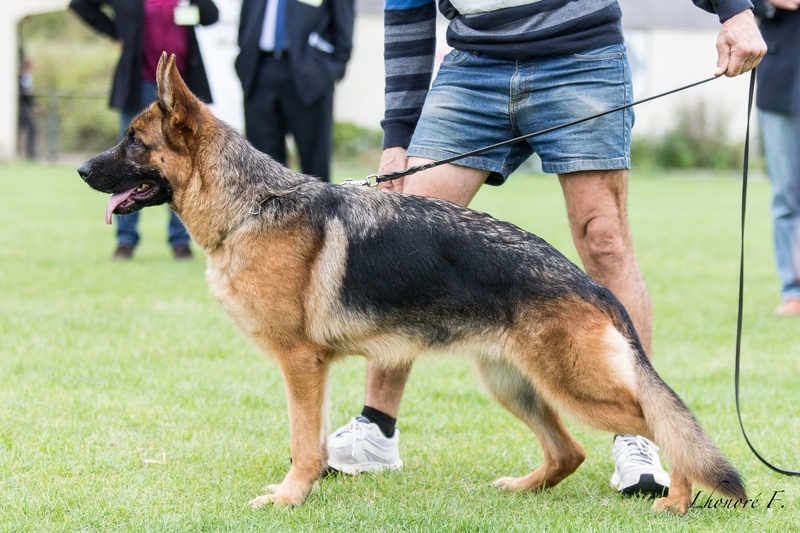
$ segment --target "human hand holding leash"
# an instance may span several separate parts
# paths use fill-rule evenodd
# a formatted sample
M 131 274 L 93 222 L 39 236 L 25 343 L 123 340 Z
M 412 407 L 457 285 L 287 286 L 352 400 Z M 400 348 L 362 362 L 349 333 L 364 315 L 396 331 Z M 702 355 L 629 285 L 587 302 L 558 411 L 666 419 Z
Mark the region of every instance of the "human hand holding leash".
M 405 149 L 401 147 L 391 147 L 384 150 L 379 164 L 378 175 L 384 175 L 405 170 L 408 168 L 408 160 Z M 402 177 L 397 179 L 379 182 L 377 188 L 381 190 L 386 190 L 396 192 L 402 192 L 404 179 Z
M 754 15 L 751 10 L 746 10 L 730 18 L 723 24 L 717 39 L 718 60 L 715 76 L 724 75 L 733 77 L 749 71 L 756 67 L 766 53 L 767 47 L 756 24 Z M 798 0 L 780 0 L 784 2 L 798 3 Z

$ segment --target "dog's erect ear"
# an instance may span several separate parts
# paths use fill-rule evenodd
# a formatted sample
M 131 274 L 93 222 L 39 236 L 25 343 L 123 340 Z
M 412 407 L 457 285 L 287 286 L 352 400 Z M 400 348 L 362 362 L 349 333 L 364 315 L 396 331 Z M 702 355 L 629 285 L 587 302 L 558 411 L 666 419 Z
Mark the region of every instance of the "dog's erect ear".
M 175 57 L 174 55 L 168 57 L 167 52 L 162 52 L 157 67 L 156 79 L 157 83 L 157 99 L 159 104 L 166 113 L 171 113 L 173 109 L 173 100 L 168 73 L 170 70 L 174 69 Z
M 175 64 L 175 54 L 167 56 L 167 52 L 163 52 L 158 64 L 156 77 L 158 86 L 157 95 L 158 106 L 170 117 L 170 127 L 177 129 L 187 129 L 196 135 L 200 128 L 200 102 L 190 91 L 181 77 Z

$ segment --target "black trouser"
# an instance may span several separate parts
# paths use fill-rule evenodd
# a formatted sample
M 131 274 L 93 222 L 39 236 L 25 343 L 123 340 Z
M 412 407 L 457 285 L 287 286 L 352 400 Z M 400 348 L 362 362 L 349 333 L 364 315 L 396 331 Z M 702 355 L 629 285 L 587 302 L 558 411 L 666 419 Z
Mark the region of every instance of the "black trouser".
M 24 148 L 25 150 L 25 156 L 29 159 L 37 159 L 37 153 L 36 147 L 37 139 L 37 128 L 33 109 L 33 105 L 27 104 L 20 104 L 19 113 L 19 119 L 20 133 L 25 136 Z
M 290 79 L 288 57 L 279 59 L 268 53 L 262 53 L 255 87 L 250 95 L 244 102 L 245 134 L 254 147 L 285 165 L 287 161 L 286 146 L 286 135 L 291 133 L 298 150 L 302 172 L 319 177 L 324 181 L 329 181 L 333 123 L 333 83 L 329 92 L 310 106 L 303 105 Z

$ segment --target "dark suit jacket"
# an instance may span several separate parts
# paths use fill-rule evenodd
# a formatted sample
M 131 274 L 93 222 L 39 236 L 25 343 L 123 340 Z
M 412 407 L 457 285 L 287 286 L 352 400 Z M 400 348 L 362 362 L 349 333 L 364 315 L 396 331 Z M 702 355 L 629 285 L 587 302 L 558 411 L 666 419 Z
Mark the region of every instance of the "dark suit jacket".
M 288 42 L 287 58 L 294 87 L 304 104 L 310 105 L 332 89 L 334 82 L 342 78 L 351 52 L 354 21 L 354 0 L 287 0 L 286 10 Z M 254 89 L 260 57 L 259 41 L 263 25 L 267 0 L 243 0 L 240 19 L 238 41 L 240 52 L 235 63 L 236 70 L 241 82 L 245 98 L 249 97 Z
M 754 0 L 755 10 L 763 37 L 768 47 L 767 54 L 757 68 L 757 106 L 766 111 L 789 114 L 800 114 L 800 11 L 774 10 L 774 14 L 770 13 L 764 0 Z
M 78 15 L 97 31 L 123 43 L 123 50 L 115 72 L 110 101 L 111 107 L 122 109 L 138 107 L 140 102 L 141 73 L 142 65 L 142 42 L 144 9 L 142 0 L 71 0 L 69 6 Z M 199 97 L 206 102 L 211 103 L 211 92 L 194 30 L 190 27 L 186 72 L 183 76 L 189 88 Z M 215 23 L 219 17 L 218 9 L 212 0 L 190 0 L 200 10 L 200 25 L 209 25 Z M 110 6 L 115 13 L 112 19 L 100 8 Z

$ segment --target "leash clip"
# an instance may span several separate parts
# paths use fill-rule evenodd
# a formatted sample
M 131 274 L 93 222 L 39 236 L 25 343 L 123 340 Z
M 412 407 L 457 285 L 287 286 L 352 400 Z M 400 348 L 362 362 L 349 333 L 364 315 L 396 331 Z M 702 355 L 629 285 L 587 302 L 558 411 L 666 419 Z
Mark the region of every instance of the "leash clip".
M 362 180 L 354 180 L 350 178 L 345 179 L 345 181 L 341 183 L 341 185 L 352 186 L 362 186 L 373 187 L 377 185 L 372 183 L 372 178 L 377 178 L 377 174 L 373 174 L 368 176 Z
M 249 214 L 253 216 L 255 216 L 259 215 L 262 209 L 262 205 L 261 203 L 257 203 L 257 204 L 250 208 Z

